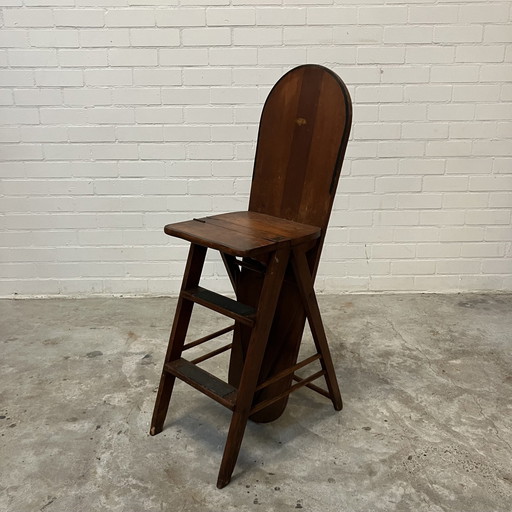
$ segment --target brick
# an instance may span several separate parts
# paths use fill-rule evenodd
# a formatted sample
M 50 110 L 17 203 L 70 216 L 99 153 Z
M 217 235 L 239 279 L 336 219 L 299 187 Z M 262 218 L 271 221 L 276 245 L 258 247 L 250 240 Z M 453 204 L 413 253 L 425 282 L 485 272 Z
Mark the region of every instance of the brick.
M 16 108 L 12 107 L 0 108 L 0 125 L 32 124 L 39 124 L 39 119 L 38 110 L 34 108 Z
M 426 102 L 430 103 L 435 102 L 446 102 L 451 100 L 452 96 L 452 85 L 434 85 L 430 84 L 428 85 L 409 85 L 405 86 L 404 95 L 405 100 L 411 102 Z
M 154 10 L 150 9 L 143 9 L 131 8 L 129 9 L 111 9 L 106 11 L 105 16 L 105 25 L 108 27 L 132 27 L 155 26 L 155 17 Z
M 333 43 L 333 31 L 331 26 L 303 26 L 301 27 L 297 26 L 287 27 L 285 26 L 283 30 L 283 42 L 287 45 L 308 45 L 331 44 Z M 280 44 L 277 41 L 276 44 Z
M 0 86 L 14 86 L 18 87 L 31 86 L 35 84 L 34 74 L 33 70 L 2 69 L 2 71 L 0 74 Z
M 167 104 L 208 104 L 210 101 L 210 91 L 205 88 L 193 88 L 190 87 L 186 88 L 170 88 L 162 89 L 161 93 L 162 99 L 162 103 Z
M 281 28 L 264 28 L 233 28 L 233 44 L 241 46 L 266 46 L 281 45 L 283 41 L 282 30 Z
M 456 82 L 475 82 L 478 80 L 479 70 L 478 66 L 437 66 L 433 65 L 431 69 L 431 82 L 438 82 L 452 83 Z
M 82 108 L 42 108 L 40 111 L 41 123 L 46 124 L 64 124 L 66 125 L 86 122 L 86 110 Z
M 116 125 L 131 124 L 135 122 L 135 118 L 134 109 L 129 107 L 96 107 L 87 109 L 86 116 L 87 114 L 87 122 L 93 124 L 103 124 Z
M 484 64 L 481 68 L 480 73 L 480 81 L 487 82 L 508 82 L 512 81 L 512 75 L 511 66 L 503 65 L 489 65 Z M 506 84 L 502 85 L 502 92 L 504 87 Z M 502 94 L 501 98 L 505 99 Z M 511 100 L 510 96 L 508 99 Z
M 443 26 L 438 26 L 434 27 L 434 36 L 433 41 L 436 43 L 458 43 L 473 42 L 478 43 L 482 41 L 483 27 L 479 25 L 469 25 L 465 26 L 459 25 L 453 25 L 449 26 L 445 25 Z
M 307 23 L 310 25 L 357 25 L 357 7 L 341 7 L 337 6 L 335 7 L 308 7 L 307 12 Z M 282 19 L 284 26 L 289 24 L 286 19 Z
M 4 161 L 15 160 L 43 160 L 43 152 L 41 144 L 2 144 L 2 158 Z M 4 183 L 4 192 L 8 192 L 9 190 L 7 183 Z
M 104 25 L 104 11 L 100 9 L 55 9 L 53 10 L 55 25 L 58 27 L 100 27 Z
M 183 71 L 183 83 L 186 85 L 206 85 L 210 86 L 219 85 L 231 85 L 232 81 L 231 72 L 231 68 L 217 68 L 213 69 L 209 68 L 188 68 Z
M 424 23 L 431 24 L 445 24 L 456 23 L 458 20 L 458 6 L 445 6 L 441 5 L 427 6 L 418 6 L 410 6 L 408 19 L 409 23 L 416 23 L 420 24 Z
M 489 45 L 477 45 L 469 46 L 471 45 L 463 46 L 461 45 L 456 48 L 456 53 L 455 62 L 475 62 L 479 63 L 488 62 L 504 62 L 505 46 Z
M 406 63 L 449 63 L 454 62 L 455 52 L 455 48 L 451 47 L 423 46 L 409 46 L 406 50 L 406 57 L 405 59 Z
M 354 129 L 354 137 L 359 140 L 377 140 L 379 141 L 383 139 L 399 139 L 401 134 L 401 124 L 385 123 L 378 124 L 370 123 L 358 123 Z
M 186 46 L 210 46 L 231 45 L 231 33 L 229 28 L 225 27 L 209 27 L 207 28 L 184 28 L 182 31 L 182 43 Z
M 158 160 L 162 159 L 166 160 L 169 159 L 173 160 L 178 159 L 185 159 L 185 149 L 183 145 L 161 144 L 155 144 L 145 143 L 139 145 L 139 155 L 142 160 L 151 160 L 155 159 Z
M 134 85 L 146 85 L 150 86 L 163 85 L 163 86 L 178 85 L 182 84 L 182 79 L 181 72 L 176 69 L 156 68 L 158 69 L 134 69 L 133 74 L 133 81 Z
M 19 89 L 15 91 L 14 96 L 15 103 L 18 105 L 29 106 L 37 106 L 62 105 L 62 94 L 60 90 L 56 89 L 33 89 Z
M 109 50 L 109 62 L 111 66 L 157 66 L 157 49 L 136 49 L 132 48 L 128 49 L 119 49 L 115 48 Z
M 208 65 L 208 50 L 204 48 L 191 48 L 189 49 L 183 48 L 177 49 L 159 49 L 159 64 L 167 66 L 189 66 Z
M 261 7 L 256 10 L 256 24 L 261 26 L 272 25 L 277 25 L 281 26 L 286 25 L 302 25 L 306 23 L 306 15 L 307 11 L 305 8 L 295 7 L 291 8 L 281 7 Z
M 92 158 L 98 160 L 137 160 L 139 156 L 138 148 L 136 144 L 124 143 L 105 143 L 103 144 L 89 144 L 88 146 L 90 149 Z
M 80 70 L 65 70 L 60 69 L 56 70 L 35 70 L 35 80 L 37 86 L 66 87 L 79 87 L 83 86 L 83 72 Z
M 11 105 L 14 103 L 13 98 L 13 94 L 11 90 L 4 89 L 0 89 L 0 105 Z
M 465 214 L 464 210 L 450 210 L 444 211 L 440 210 L 436 211 L 431 210 L 420 212 L 420 224 L 424 226 L 432 225 L 433 226 L 446 226 L 465 225 Z
M 80 30 L 79 36 L 80 42 L 80 46 L 85 47 L 102 47 L 109 48 L 119 46 L 129 46 L 129 29 L 114 29 L 110 28 L 108 29 L 86 29 Z
M 460 10 L 460 21 L 464 23 L 487 23 L 498 22 L 500 23 L 507 20 L 509 16 L 509 6 L 505 3 L 497 3 L 493 5 L 491 4 L 486 3 L 480 4 L 473 5 L 469 4 L 461 5 Z
M 494 42 L 503 43 L 512 42 L 512 35 L 509 24 L 497 25 L 493 25 L 489 24 L 484 27 L 484 35 L 483 40 L 487 43 L 496 43 Z
M 130 41 L 132 46 L 153 47 L 160 47 L 179 46 L 180 42 L 180 37 L 179 30 L 171 28 L 171 29 L 160 28 L 156 29 L 146 29 L 132 28 L 130 31 Z
M 405 49 L 397 47 L 359 47 L 357 54 L 357 62 L 364 64 L 382 64 L 405 63 Z
M 414 191 L 419 192 L 422 186 L 422 181 L 420 177 L 378 177 L 375 182 L 375 191 L 378 193 L 385 193 L 408 192 Z
M 73 126 L 68 128 L 69 138 L 70 142 L 107 142 L 115 140 L 115 134 L 114 127 L 108 126 Z
M 342 45 L 347 44 L 353 46 L 354 44 L 361 45 L 380 44 L 382 41 L 383 28 L 378 26 L 334 26 L 333 33 L 333 43 Z
M 9 30 L 3 29 L 0 32 L 0 47 L 4 47 L 21 48 L 29 46 L 28 31 L 24 30 Z
M 381 105 L 379 108 L 379 118 L 383 121 L 422 121 L 426 119 L 427 114 L 427 110 L 424 105 L 412 104 L 409 105 L 405 104 L 397 104 L 395 105 Z
M 164 140 L 173 142 L 210 141 L 211 137 L 210 126 L 165 126 L 163 132 Z
M 478 120 L 510 120 L 512 116 L 512 103 L 494 103 L 489 104 L 484 103 L 480 104 L 477 104 L 475 108 L 475 118 Z
M 472 148 L 471 141 L 458 140 L 449 141 L 428 141 L 426 147 L 426 156 L 435 156 L 458 157 L 467 155 L 471 153 Z
M 25 8 L 21 9 L 3 9 L 3 19 L 5 27 L 49 27 L 53 26 L 53 12 L 49 9 L 32 9 Z
M 492 169 L 492 158 L 483 158 L 467 157 L 465 158 L 451 158 L 446 161 L 446 173 L 476 174 L 482 174 L 491 173 Z
M 399 174 L 403 175 L 404 174 L 431 175 L 443 174 L 445 166 L 445 159 L 439 159 L 429 158 L 423 157 L 425 158 L 409 158 L 405 160 L 400 160 L 399 165 Z
M 407 6 L 370 6 L 366 7 L 360 7 L 358 10 L 358 22 L 363 25 L 367 24 L 388 25 L 405 23 L 407 20 Z
M 201 8 L 183 8 L 181 7 L 174 9 L 156 10 L 156 22 L 157 26 L 185 27 L 188 26 L 204 26 L 206 23 L 205 9 Z
M 59 144 L 44 144 L 44 156 L 46 160 L 87 160 L 91 158 L 91 149 L 89 144 L 77 144 L 63 143 Z
M 164 107 L 160 106 L 158 107 L 135 107 L 135 119 L 138 124 L 152 124 L 157 123 L 162 124 L 181 123 L 183 119 L 182 107 Z
M 446 123 L 425 123 L 418 122 L 414 123 L 403 123 L 401 133 L 402 138 L 407 139 L 419 139 L 423 140 L 430 139 L 444 139 L 448 138 L 448 133 L 449 125 Z
M 428 83 L 430 79 L 430 68 L 426 66 L 422 67 L 418 66 L 401 66 L 397 67 L 391 66 L 382 69 L 382 83 L 397 83 L 401 84 L 424 83 Z
M 65 47 L 79 47 L 79 34 L 77 30 L 60 29 L 58 30 L 53 29 L 51 30 L 33 30 L 29 32 L 29 38 L 31 46 L 36 47 L 48 47 L 52 48 Z
M 423 191 L 445 191 L 447 192 L 468 190 L 468 178 L 464 176 L 425 176 L 423 179 Z
M 431 120 L 438 121 L 473 120 L 475 115 L 475 109 L 474 105 L 458 104 L 433 104 L 429 106 L 428 113 L 428 119 Z
M 387 103 L 391 102 L 398 103 L 402 101 L 403 97 L 403 88 L 399 86 L 388 86 L 384 85 L 377 88 L 370 86 L 360 86 L 356 88 L 355 101 L 358 103 Z
M 242 8 L 211 8 L 206 11 L 206 23 L 210 26 L 231 26 L 254 25 L 256 21 L 256 14 L 255 9 L 246 7 Z
M 276 64 L 281 64 L 289 66 L 294 64 L 298 65 L 304 62 L 306 58 L 306 48 L 258 48 L 258 63 L 263 65 Z
M 404 25 L 402 26 L 399 25 L 395 26 L 385 26 L 384 30 L 383 41 L 385 43 L 394 43 L 398 44 L 413 43 L 431 43 L 433 40 L 433 34 L 434 28 L 427 26 L 408 26 Z
M 61 67 L 104 67 L 108 66 L 108 57 L 107 50 L 103 49 L 75 50 L 70 50 L 64 49 L 58 51 L 58 60 Z M 86 70 L 93 72 L 97 70 Z
M 0 141 L 3 142 L 21 142 L 20 127 L 8 127 L 0 127 Z M 27 142 L 33 142 L 31 141 L 24 141 Z M 40 141 L 35 141 L 38 142 Z
M 478 242 L 483 240 L 484 233 L 484 229 L 479 227 L 471 227 L 463 226 L 459 227 L 443 227 L 440 232 L 439 239 L 443 242 Z
M 106 88 L 102 89 L 68 88 L 63 90 L 64 104 L 71 106 L 87 106 L 87 107 L 103 105 L 110 105 L 112 102 L 112 91 Z
M 14 50 L 8 50 L 8 60 L 11 67 L 48 67 L 57 66 L 57 53 L 55 49 L 42 50 L 40 49 Z
M 133 85 L 133 74 L 131 70 L 121 69 L 84 69 L 84 80 L 86 85 L 100 86 L 111 85 Z

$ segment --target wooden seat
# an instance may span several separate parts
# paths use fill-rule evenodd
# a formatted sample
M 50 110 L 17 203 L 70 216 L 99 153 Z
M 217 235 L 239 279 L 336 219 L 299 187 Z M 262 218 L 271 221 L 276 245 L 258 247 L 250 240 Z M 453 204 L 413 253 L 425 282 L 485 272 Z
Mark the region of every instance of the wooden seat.
M 175 380 L 180 379 L 229 409 L 233 412 L 217 482 L 219 489 L 228 484 L 234 469 L 248 418 L 260 422 L 273 421 L 283 413 L 290 393 L 301 387 L 306 386 L 329 398 L 336 410 L 342 409 L 342 401 L 313 285 L 350 130 L 351 106 L 349 94 L 339 77 L 321 65 L 303 65 L 289 72 L 280 79 L 269 94 L 261 116 L 250 199 L 248 211 L 215 215 L 165 226 L 166 234 L 190 241 L 190 248 L 153 414 L 150 433 L 154 435 L 162 431 Z M 207 249 L 219 250 L 237 298 L 232 299 L 201 287 L 200 278 Z M 184 343 L 194 303 L 209 308 L 233 320 L 233 324 L 198 340 Z M 199 366 L 204 360 L 229 350 L 230 354 L 228 382 L 224 382 Z M 183 359 L 183 352 L 224 334 L 233 331 L 233 342 L 192 360 Z M 299 362 L 297 360 L 306 317 L 310 326 L 316 350 L 315 354 Z M 321 369 L 304 378 L 297 376 L 296 371 L 316 362 Z M 327 390 L 311 383 L 323 376 Z

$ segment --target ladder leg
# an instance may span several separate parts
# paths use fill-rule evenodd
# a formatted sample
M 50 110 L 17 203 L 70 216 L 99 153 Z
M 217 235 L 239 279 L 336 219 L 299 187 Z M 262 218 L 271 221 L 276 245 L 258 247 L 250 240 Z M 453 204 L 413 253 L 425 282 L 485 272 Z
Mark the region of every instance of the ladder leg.
M 325 373 L 326 382 L 333 405 L 336 410 L 341 410 L 343 405 L 341 395 L 336 377 L 334 368 L 322 320 L 313 285 L 311 274 L 305 253 L 299 249 L 295 249 L 292 254 L 292 264 L 297 282 L 298 288 L 301 295 L 314 341 L 317 349 L 321 356 L 320 362 Z
M 229 483 L 237 460 L 247 422 L 250 412 L 264 354 L 267 341 L 289 257 L 289 249 L 283 249 L 274 253 L 268 266 L 257 307 L 256 320 L 251 335 L 247 353 L 238 389 L 237 397 L 224 451 L 223 457 L 218 477 L 217 487 L 221 488 Z
M 167 351 L 164 362 L 164 368 L 166 363 L 179 359 L 181 355 L 193 308 L 193 302 L 189 300 L 183 299 L 180 292 L 171 332 Z M 172 393 L 175 377 L 164 370 L 163 368 L 151 423 L 150 435 L 156 435 L 162 431 Z M 200 246 L 195 244 L 191 244 L 182 283 L 181 291 L 198 285 L 200 278 L 207 250 L 206 247 Z

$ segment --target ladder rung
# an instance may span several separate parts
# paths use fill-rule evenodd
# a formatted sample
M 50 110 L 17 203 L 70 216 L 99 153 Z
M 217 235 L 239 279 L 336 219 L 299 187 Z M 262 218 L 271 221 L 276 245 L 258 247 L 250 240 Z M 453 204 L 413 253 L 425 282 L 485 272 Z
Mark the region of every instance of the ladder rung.
M 228 343 L 230 344 L 225 345 L 199 357 L 191 361 L 191 363 L 196 364 L 197 364 L 211 358 L 232 348 L 232 343 Z
M 232 326 L 227 327 L 208 335 L 194 341 L 188 343 L 183 346 L 183 350 L 187 350 L 194 347 L 216 338 L 233 330 L 234 330 L 235 325 L 230 325 Z
M 307 384 L 304 386 L 322 395 L 327 398 L 331 399 L 331 397 L 330 393 L 326 390 L 322 388 L 311 383 Z M 294 375 L 292 379 L 300 383 L 303 379 L 301 377 Z
M 257 404 L 251 409 L 250 413 L 251 415 L 261 410 L 275 402 L 285 397 L 301 387 L 305 386 L 325 374 L 325 370 L 321 370 L 306 378 L 302 379 L 297 384 L 293 385 L 288 389 L 282 393 L 274 397 L 261 402 Z
M 289 368 L 282 371 L 278 373 L 274 376 L 272 378 L 268 379 L 257 386 L 256 391 L 258 391 L 278 381 L 300 369 L 316 360 L 320 359 L 320 354 L 316 353 L 318 354 L 313 355 Z
M 252 307 L 241 303 L 228 297 L 221 295 L 217 293 L 198 286 L 195 288 L 184 290 L 181 293 L 182 297 L 191 300 L 195 302 L 236 320 L 246 325 L 252 326 L 254 322 L 253 317 L 257 311 Z
M 232 410 L 234 409 L 237 391 L 237 389 L 201 368 L 184 359 L 178 359 L 178 360 L 166 363 L 164 368 L 166 372 L 170 373 L 205 394 L 219 403 Z

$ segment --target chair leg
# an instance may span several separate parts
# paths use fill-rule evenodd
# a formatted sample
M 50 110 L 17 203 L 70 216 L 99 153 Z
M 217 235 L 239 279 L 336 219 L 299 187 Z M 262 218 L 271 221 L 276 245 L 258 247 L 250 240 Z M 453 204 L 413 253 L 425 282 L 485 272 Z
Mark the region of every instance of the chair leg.
M 313 285 L 311 274 L 305 253 L 299 249 L 294 249 L 292 256 L 292 264 L 298 287 L 304 306 L 317 351 L 322 355 L 320 360 L 322 368 L 325 372 L 325 377 L 330 396 L 335 410 L 341 410 L 343 406 L 340 392 L 323 324 Z
M 247 422 L 249 416 L 270 330 L 289 257 L 289 250 L 285 249 L 275 252 L 271 257 L 266 273 L 257 308 L 255 323 L 252 330 L 247 353 L 238 389 L 237 397 L 225 447 L 217 482 L 217 487 L 221 488 L 227 485 L 230 481 L 238 456 Z
M 162 431 L 172 393 L 175 377 L 165 371 L 165 364 L 171 361 L 175 361 L 181 357 L 182 351 L 192 312 L 194 302 L 182 298 L 180 293 L 168 345 L 156 400 L 154 408 L 150 431 L 150 435 L 156 435 Z M 199 282 L 207 250 L 206 248 L 195 244 L 191 244 L 182 283 L 181 291 L 197 286 Z

